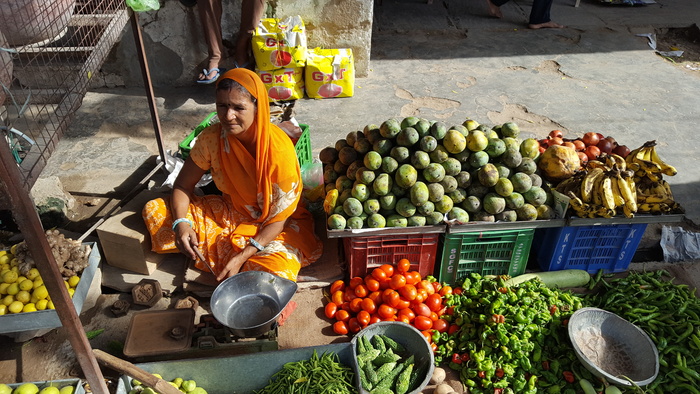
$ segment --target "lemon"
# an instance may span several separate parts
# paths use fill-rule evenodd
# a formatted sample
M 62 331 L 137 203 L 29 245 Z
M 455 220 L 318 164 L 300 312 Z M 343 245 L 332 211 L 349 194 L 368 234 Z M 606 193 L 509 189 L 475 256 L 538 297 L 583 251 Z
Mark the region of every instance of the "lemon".
M 75 289 L 80 281 L 80 277 L 76 275 L 69 277 L 68 282 L 69 286 Z
M 75 290 L 76 289 L 70 288 L 69 287 L 68 292 L 71 298 L 74 296 Z
M 17 283 L 12 283 L 8 286 L 7 290 L 7 294 L 11 295 L 15 295 L 20 291 L 19 286 Z
M 4 284 L 4 276 L 6 273 L 11 271 L 11 269 L 9 268 L 6 269 L 4 268 L 0 270 L 0 282 L 1 280 Z
M 35 304 L 36 309 L 39 310 L 43 310 L 47 309 L 47 306 L 49 301 L 45 299 L 39 299 Z
M 12 258 L 14 259 L 10 260 L 10 265 L 12 269 L 18 268 L 16 269 L 18 269 L 19 261 L 17 258 Z
M 39 392 L 39 388 L 33 383 L 24 383 L 16 388 L 13 392 L 13 394 L 36 394 Z
M 13 256 L 14 255 L 16 254 L 16 249 L 17 251 L 18 244 L 14 244 L 12 247 L 11 245 L 10 252 Z
M 31 297 L 30 293 L 24 290 L 21 290 L 23 291 L 20 291 L 15 295 L 15 299 L 25 304 L 29 303 Z
M 47 304 L 47 308 L 50 309 L 54 310 L 55 308 L 55 306 L 52 301 L 49 300 Z
M 75 389 L 73 386 L 65 386 L 60 389 L 60 394 L 73 394 Z
M 0 256 L 0 264 L 9 264 L 12 258 L 12 256 L 6 253 Z M 4 250 L 3 252 L 5 252 Z
M 49 386 L 44 388 L 38 393 L 41 394 L 60 394 L 60 391 L 58 387 L 53 386 Z
M 33 280 L 34 280 L 41 275 L 38 269 L 36 268 L 31 268 L 26 275 L 28 279 Z
M 35 295 L 32 294 L 29 302 L 35 304 L 39 301 L 39 297 L 38 299 Z
M 7 308 L 7 306 L 3 304 L 0 304 L 0 316 L 4 315 L 8 313 Z M 3 390 L 0 390 L 0 394 L 2 391 Z
M 28 279 L 24 279 L 23 281 L 19 282 L 19 286 L 20 290 L 23 290 L 28 291 L 33 289 L 33 286 L 34 282 L 32 280 Z
M 13 301 L 8 307 L 9 312 L 12 313 L 18 313 L 22 312 L 24 305 L 22 302 L 18 301 Z
M 31 303 L 28 303 L 23 306 L 22 312 L 32 312 L 37 311 L 35 304 Z
M 8 295 L 3 298 L 1 303 L 6 306 L 8 306 L 13 302 L 15 301 L 14 296 L 12 295 Z
M 40 287 L 44 283 L 42 278 L 41 277 L 37 277 L 39 278 L 34 279 L 34 288 L 36 288 Z
M 7 288 L 8 288 L 10 284 L 6 283 L 2 282 L 4 283 L 0 283 L 0 295 L 6 295 L 7 293 Z
M 6 283 L 11 283 L 9 284 L 15 283 L 18 277 L 18 273 L 11 270 L 10 270 L 3 275 L 3 281 Z
M 28 278 L 25 277 L 27 276 L 22 275 L 18 275 L 16 282 L 19 283 L 20 283 Z
M 155 376 L 157 378 L 162 379 L 162 375 L 155 373 L 151 375 Z
M 172 380 L 174 381 L 171 381 L 176 384 L 174 385 L 178 388 L 180 388 L 183 381 L 184 381 L 183 378 L 179 377 L 176 378 Z
M 183 380 L 181 387 L 185 392 L 189 392 L 193 390 L 197 387 L 196 384 L 197 383 L 193 380 L 185 380 L 184 382 Z
M 0 271 L 9 270 L 10 270 L 11 266 L 10 267 L 9 261 L 6 263 L 4 263 L 0 264 Z
M 70 289 L 70 285 L 68 284 L 67 280 L 64 280 L 64 282 L 66 289 Z
M 43 284 L 40 286 L 35 288 L 33 292 L 33 295 L 37 297 L 39 299 L 45 299 L 49 296 L 48 291 L 44 285 Z

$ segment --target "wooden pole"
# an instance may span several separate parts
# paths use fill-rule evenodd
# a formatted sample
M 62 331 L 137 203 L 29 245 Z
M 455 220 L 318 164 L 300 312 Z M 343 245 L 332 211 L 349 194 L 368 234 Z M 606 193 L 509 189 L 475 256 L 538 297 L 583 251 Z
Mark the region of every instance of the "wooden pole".
M 10 151 L 8 144 L 4 142 L 4 136 L 0 142 L 0 191 L 9 199 L 15 221 L 24 237 L 50 296 L 56 308 L 56 312 L 63 326 L 67 330 L 68 338 L 70 342 L 93 393 L 104 394 L 109 394 L 107 386 L 77 313 L 59 270 L 32 199 L 20 180 L 21 176 L 18 166 Z

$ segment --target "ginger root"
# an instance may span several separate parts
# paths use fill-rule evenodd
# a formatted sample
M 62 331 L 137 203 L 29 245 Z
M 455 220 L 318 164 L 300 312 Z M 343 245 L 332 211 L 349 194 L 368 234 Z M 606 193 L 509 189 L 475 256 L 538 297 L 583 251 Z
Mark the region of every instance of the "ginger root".
M 88 266 L 91 247 L 87 245 L 83 245 L 77 241 L 67 238 L 57 230 L 46 230 L 47 239 L 60 272 L 64 277 L 68 277 L 78 275 Z M 36 264 L 25 241 L 21 241 L 16 247 L 15 256 L 19 262 L 18 267 L 21 274 L 26 275 Z

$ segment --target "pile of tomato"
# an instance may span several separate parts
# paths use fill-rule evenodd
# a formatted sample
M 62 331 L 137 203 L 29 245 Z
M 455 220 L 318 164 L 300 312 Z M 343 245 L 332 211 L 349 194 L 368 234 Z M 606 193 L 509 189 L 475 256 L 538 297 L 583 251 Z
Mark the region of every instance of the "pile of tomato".
M 445 315 L 450 312 L 443 304 L 444 296 L 453 293 L 452 286 L 442 285 L 432 277 L 422 278 L 419 272 L 411 270 L 411 262 L 406 259 L 401 259 L 395 265 L 385 264 L 373 269 L 366 277 L 353 277 L 347 282 L 338 279 L 330 286 L 330 299 L 325 307 L 325 316 L 329 319 L 334 320 L 333 327 L 334 332 L 339 335 L 352 334 L 371 324 L 381 321 L 401 321 L 411 325 L 423 333 L 434 348 L 432 341 L 433 329 L 441 333 L 450 331 L 450 317 Z

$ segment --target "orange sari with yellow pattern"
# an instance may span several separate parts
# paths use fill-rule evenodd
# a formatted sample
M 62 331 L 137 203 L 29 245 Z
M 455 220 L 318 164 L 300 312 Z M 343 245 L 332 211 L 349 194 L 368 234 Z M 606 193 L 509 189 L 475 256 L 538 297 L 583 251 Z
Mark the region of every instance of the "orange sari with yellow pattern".
M 219 124 L 210 126 L 200 133 L 189 157 L 201 169 L 210 171 L 215 184 L 223 195 L 194 196 L 190 202 L 187 218 L 193 221 L 202 253 L 217 274 L 222 270 L 230 259 L 246 247 L 249 238 L 255 236 L 265 224 L 287 220 L 283 231 L 271 242 L 245 262 L 240 271 L 254 270 L 266 271 L 287 279 L 296 280 L 299 270 L 317 260 L 322 255 L 322 244 L 315 233 L 312 215 L 300 202 L 303 189 L 300 168 L 294 147 L 288 135 L 278 127 L 270 123 L 269 106 L 267 93 L 258 76 L 246 69 L 234 69 L 224 74 L 221 79 L 230 78 L 242 84 L 257 100 L 257 116 L 253 126 L 258 131 L 255 158 L 250 154 L 235 136 L 221 133 Z M 169 207 L 169 200 L 155 199 L 147 203 L 143 210 L 143 217 L 151 237 L 153 251 L 160 253 L 178 252 L 171 227 L 173 219 Z M 201 261 L 196 261 L 196 268 L 208 271 Z

